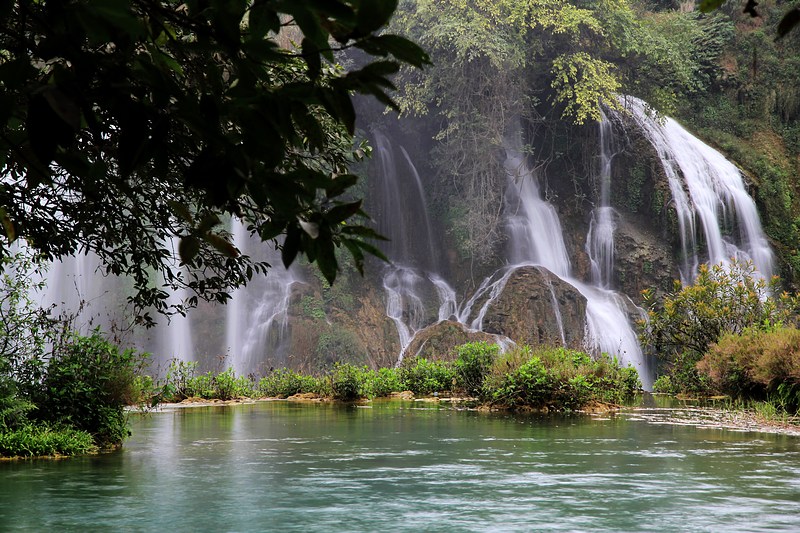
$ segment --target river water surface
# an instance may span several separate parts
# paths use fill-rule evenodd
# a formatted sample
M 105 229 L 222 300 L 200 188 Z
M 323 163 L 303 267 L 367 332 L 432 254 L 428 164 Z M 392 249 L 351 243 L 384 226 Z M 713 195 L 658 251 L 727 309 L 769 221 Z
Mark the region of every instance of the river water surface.
M 427 407 L 419 403 L 374 403 L 369 406 L 268 402 L 247 405 L 178 409 L 132 417 L 133 436 L 117 453 L 68 460 L 0 463 L 0 531 L 597 531 L 800 531 L 800 437 L 656 423 L 626 412 L 612 416 L 512 416 Z

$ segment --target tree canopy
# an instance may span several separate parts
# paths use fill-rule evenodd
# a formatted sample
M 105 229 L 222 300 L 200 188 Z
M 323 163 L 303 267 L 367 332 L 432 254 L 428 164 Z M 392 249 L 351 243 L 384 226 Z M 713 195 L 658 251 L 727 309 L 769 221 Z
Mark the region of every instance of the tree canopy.
M 232 289 L 270 266 L 240 255 L 224 225 L 232 217 L 240 218 L 254 235 L 266 242 L 279 239 L 285 266 L 304 253 L 331 282 L 337 274 L 336 247 L 347 247 L 360 270 L 366 254 L 380 254 L 369 241 L 377 236 L 368 227 L 347 221 L 362 214 L 361 203 L 345 194 L 358 178 L 348 172 L 348 164 L 364 155 L 353 143 L 355 116 L 351 95 L 362 92 L 393 108 L 391 78 L 402 63 L 419 68 L 429 61 L 422 49 L 407 39 L 381 32 L 396 8 L 396 0 L 329 1 L 205 0 L 133 0 L 1 1 L 0 6 L 0 216 L 4 238 L 0 239 L 0 254 L 8 255 L 12 241 L 21 237 L 48 259 L 89 252 L 99 255 L 108 273 L 131 276 L 135 289 L 130 299 L 140 310 L 150 306 L 167 311 L 167 293 L 151 281 L 157 271 L 172 287 L 187 286 L 200 298 L 225 301 Z M 344 69 L 335 62 L 343 51 L 354 48 L 366 53 L 358 68 Z M 179 254 L 171 248 L 177 237 Z

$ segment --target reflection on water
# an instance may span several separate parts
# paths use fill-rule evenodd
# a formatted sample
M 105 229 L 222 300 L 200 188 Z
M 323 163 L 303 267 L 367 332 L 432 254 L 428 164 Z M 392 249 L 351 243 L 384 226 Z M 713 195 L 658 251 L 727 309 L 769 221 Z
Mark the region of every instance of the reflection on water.
M 62 461 L 0 464 L 0 531 L 84 530 L 137 531 L 507 531 L 511 530 L 638 531 L 800 530 L 800 440 L 794 437 L 650 423 L 640 417 L 614 416 L 530 417 L 418 408 L 376 402 L 372 408 L 331 405 L 301 405 L 276 402 L 252 405 L 187 409 L 133 417 L 134 436 L 120 453 Z

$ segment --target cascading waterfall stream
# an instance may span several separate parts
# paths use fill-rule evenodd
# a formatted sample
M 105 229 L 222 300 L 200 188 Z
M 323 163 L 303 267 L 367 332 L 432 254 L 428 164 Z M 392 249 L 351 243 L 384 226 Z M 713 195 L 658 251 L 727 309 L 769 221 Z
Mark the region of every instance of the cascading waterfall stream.
M 405 350 L 417 331 L 437 320 L 445 320 L 455 315 L 457 310 L 455 290 L 448 284 L 441 274 L 440 254 L 436 251 L 436 239 L 430 219 L 422 179 L 407 151 L 400 145 L 398 149 L 402 157 L 396 157 L 395 147 L 383 133 L 374 130 L 373 135 L 379 170 L 373 181 L 373 190 L 368 210 L 376 215 L 379 221 L 378 232 L 390 238 L 384 251 L 393 264 L 386 268 L 383 278 L 383 285 L 386 296 L 386 314 L 396 325 L 400 346 L 397 363 L 402 362 Z M 430 296 L 435 294 L 437 301 L 432 303 Z
M 681 273 L 683 284 L 689 283 L 696 276 L 698 263 L 728 264 L 732 258 L 742 261 L 751 261 L 759 273 L 768 279 L 773 271 L 773 255 L 763 231 L 754 201 L 746 191 L 741 172 L 718 152 L 692 135 L 673 119 L 666 117 L 659 121 L 648 112 L 647 104 L 629 95 L 622 100 L 658 154 L 668 179 L 675 206 L 685 261 Z M 698 220 L 705 246 L 702 257 L 698 252 Z
M 279 365 L 286 364 L 285 358 L 289 342 L 288 319 L 288 311 L 292 293 L 292 285 L 302 281 L 295 267 L 284 268 L 278 250 L 258 241 L 256 247 L 251 246 L 251 239 L 242 223 L 237 218 L 231 221 L 231 232 L 236 246 L 245 253 L 252 256 L 259 250 L 264 256 L 254 259 L 266 261 L 272 266 L 264 278 L 254 279 L 247 287 L 234 291 L 231 300 L 226 307 L 226 345 L 230 354 L 230 364 L 237 374 L 244 375 L 251 373 L 265 372 L 267 368 L 261 368 L 267 361 Z
M 613 132 L 612 125 L 602 110 L 599 125 L 599 133 L 600 147 L 598 177 L 600 189 L 600 204 L 592 212 L 592 217 L 586 243 L 586 251 L 590 260 L 593 285 L 611 289 L 611 283 L 614 261 L 614 253 L 615 211 L 610 205 L 611 172 Z

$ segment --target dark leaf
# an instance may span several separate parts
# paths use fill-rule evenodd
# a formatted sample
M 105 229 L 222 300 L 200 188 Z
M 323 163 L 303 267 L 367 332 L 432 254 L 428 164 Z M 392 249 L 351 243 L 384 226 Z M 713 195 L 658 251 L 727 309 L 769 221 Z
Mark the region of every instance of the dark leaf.
M 354 107 L 348 90 L 344 87 L 339 87 L 340 83 L 333 86 L 333 88 L 324 90 L 319 96 L 323 105 L 330 115 L 344 125 L 350 135 L 354 135 L 356 115 Z
M 260 40 L 265 37 L 268 32 L 278 32 L 280 28 L 280 19 L 278 13 L 271 7 L 267 1 L 257 1 L 250 7 L 249 14 L 249 22 L 250 38 Z
M 302 56 L 308 66 L 308 71 L 310 79 L 316 79 L 319 77 L 321 70 L 321 60 L 319 48 L 315 44 L 314 42 L 307 38 L 304 38 L 302 42 Z
M 357 13 L 356 23 L 358 31 L 364 35 L 372 33 L 387 24 L 392 15 L 397 7 L 397 0 L 361 0 Z
M 182 263 L 187 264 L 191 263 L 200 251 L 200 241 L 194 236 L 189 235 L 180 239 L 178 250 Z
M 203 236 L 203 240 L 207 242 L 218 251 L 225 256 L 231 258 L 237 258 L 240 254 L 239 250 L 231 243 L 226 239 L 219 235 L 212 233 L 208 233 Z
M 289 268 L 295 259 L 300 250 L 301 238 L 301 231 L 298 225 L 292 225 L 287 228 L 286 237 L 281 248 L 281 254 L 283 263 L 286 268 Z
M 352 174 L 339 174 L 329 182 L 329 183 L 326 187 L 326 193 L 329 198 L 333 198 L 342 194 L 349 188 L 355 185 L 360 177 Z
M 64 146 L 69 145 L 74 137 L 74 130 L 58 116 L 42 93 L 38 93 L 31 98 L 27 111 L 26 126 L 29 141 L 33 152 L 40 162 L 46 166 L 52 161 L 56 150 L 59 145 Z
M 263 242 L 264 241 L 270 240 L 275 238 L 282 233 L 283 229 L 283 225 L 272 222 L 268 222 L 263 224 L 259 228 L 259 235 Z
M 189 209 L 186 205 L 180 202 L 172 200 L 168 200 L 167 203 L 173 210 L 181 219 L 189 224 L 193 224 L 193 218 Z
M 387 34 L 368 38 L 356 43 L 355 46 L 373 55 L 385 56 L 389 53 L 399 60 L 416 67 L 421 67 L 430 63 L 430 59 L 428 55 L 421 47 L 409 40 L 397 35 Z
M 107 23 L 126 33 L 130 38 L 135 39 L 145 35 L 145 29 L 139 18 L 138 19 L 130 9 L 130 2 L 127 0 L 93 0 L 85 4 L 85 8 Z
M 388 241 L 387 238 L 377 233 L 374 229 L 359 225 L 347 225 L 341 229 L 341 232 L 348 235 L 352 235 L 377 240 L 384 241 Z
M 780 39 L 788 33 L 800 23 L 800 9 L 796 8 L 786 13 L 780 22 L 777 28 L 777 39 Z
M 355 202 L 346 204 L 338 205 L 330 209 L 324 216 L 328 223 L 332 225 L 338 224 L 344 221 L 359 212 L 362 204 L 361 200 Z
M 368 253 L 388 263 L 390 262 L 383 252 L 374 246 L 364 241 L 356 240 L 358 241 L 351 241 L 357 246 Z
M 328 283 L 332 285 L 335 280 L 338 268 L 333 242 L 329 240 L 320 241 L 316 260 L 318 267 Z
M 360 275 L 364 276 L 364 256 L 360 248 L 353 241 L 349 239 L 345 239 L 343 242 L 344 246 L 348 249 L 352 256 L 354 260 L 356 268 Z

